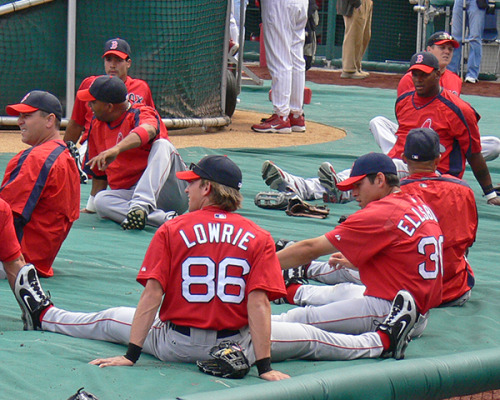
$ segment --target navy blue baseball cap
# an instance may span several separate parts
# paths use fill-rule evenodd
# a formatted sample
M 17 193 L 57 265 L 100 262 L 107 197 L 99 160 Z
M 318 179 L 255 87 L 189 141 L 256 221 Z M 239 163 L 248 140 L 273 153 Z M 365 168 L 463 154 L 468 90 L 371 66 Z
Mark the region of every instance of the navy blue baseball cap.
M 201 159 L 197 164 L 192 163 L 189 171 L 180 171 L 176 172 L 177 179 L 188 181 L 194 181 L 202 178 L 216 182 L 235 189 L 240 190 L 242 183 L 242 174 L 240 168 L 231 160 L 227 156 L 219 155 L 209 155 Z
M 408 71 L 416 70 L 420 70 L 428 74 L 434 71 L 439 69 L 439 62 L 437 58 L 433 54 L 429 52 L 420 52 L 413 55 L 410 61 L 410 67 Z
M 397 175 L 397 170 L 395 165 L 391 158 L 384 154 L 380 153 L 368 153 L 358 158 L 354 163 L 349 178 L 336 184 L 337 188 L 342 191 L 347 191 L 352 189 L 355 183 L 361 180 L 370 174 L 375 174 L 380 172 Z
M 440 153 L 440 145 L 439 136 L 433 129 L 427 128 L 417 128 L 409 131 L 408 136 L 407 134 L 404 150 L 404 155 L 408 160 L 421 161 L 426 161 L 433 160 L 439 157 Z
M 122 59 L 127 60 L 131 55 L 131 49 L 127 41 L 119 38 L 114 38 L 106 41 L 104 48 L 104 53 L 102 57 L 112 54 L 117 56 Z
M 102 75 L 95 79 L 94 81 L 88 89 L 83 89 L 78 91 L 77 94 L 78 99 L 85 101 L 91 101 L 98 100 L 103 102 L 116 104 L 124 102 L 127 97 L 127 89 L 123 81 L 116 76 Z
M 34 90 L 25 95 L 19 104 L 7 105 L 6 110 L 7 114 L 13 116 L 17 116 L 21 113 L 31 113 L 40 110 L 49 113 L 53 113 L 59 121 L 62 119 L 62 112 L 63 114 L 62 106 L 58 99 L 52 94 L 46 91 Z

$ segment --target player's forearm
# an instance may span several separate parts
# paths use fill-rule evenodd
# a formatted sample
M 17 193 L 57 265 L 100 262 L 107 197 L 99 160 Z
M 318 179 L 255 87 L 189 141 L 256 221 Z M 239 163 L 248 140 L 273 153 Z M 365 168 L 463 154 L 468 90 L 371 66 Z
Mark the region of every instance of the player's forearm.
M 475 177 L 478 182 L 481 186 L 483 190 L 484 194 L 493 191 L 491 177 L 487 166 L 482 153 L 472 153 L 467 159 Z
M 159 282 L 153 279 L 149 279 L 139 301 L 132 324 L 129 342 L 141 347 L 142 347 L 155 318 L 162 300 L 163 294 L 163 290 Z
M 306 264 L 324 255 L 331 254 L 338 250 L 328 241 L 324 235 L 316 238 L 300 241 L 293 244 L 278 252 L 277 255 L 282 269 L 287 269 L 297 267 L 297 266 Z
M 67 128 L 66 128 L 63 140 L 66 142 L 71 141 L 76 144 L 78 141 L 84 129 L 84 127 L 80 125 L 73 120 L 70 120 L 68 123 Z
M 131 133 L 127 136 L 115 146 L 119 151 L 119 153 L 135 148 L 139 147 L 147 143 L 151 140 L 156 136 L 156 129 L 152 126 L 148 124 L 141 124 L 140 126 L 131 131 Z
M 249 293 L 247 307 L 250 332 L 254 349 L 256 360 L 259 360 L 270 357 L 271 312 L 271 309 L 267 295 L 264 291 L 259 290 L 255 290 Z

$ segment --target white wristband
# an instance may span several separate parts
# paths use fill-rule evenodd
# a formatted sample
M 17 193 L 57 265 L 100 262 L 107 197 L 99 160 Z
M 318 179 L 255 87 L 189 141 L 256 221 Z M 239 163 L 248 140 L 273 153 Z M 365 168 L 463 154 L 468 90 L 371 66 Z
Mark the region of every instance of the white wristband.
M 494 191 L 490 193 L 483 196 L 486 198 L 487 202 L 488 201 L 492 199 L 497 197 L 497 195 L 496 191 Z
M 96 210 L 94 202 L 95 196 L 90 195 L 88 199 L 86 207 L 85 207 L 87 211 L 94 212 L 96 212 Z

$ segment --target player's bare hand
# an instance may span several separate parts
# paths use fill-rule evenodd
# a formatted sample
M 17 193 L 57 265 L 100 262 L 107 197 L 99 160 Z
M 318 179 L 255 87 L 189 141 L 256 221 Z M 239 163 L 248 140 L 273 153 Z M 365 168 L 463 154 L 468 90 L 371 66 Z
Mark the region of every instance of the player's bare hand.
M 493 198 L 489 200 L 488 199 L 488 204 L 493 205 L 500 206 L 500 196 L 496 196 L 498 197 Z
M 108 358 L 100 359 L 96 359 L 89 362 L 89 364 L 96 365 L 100 367 L 100 368 L 112 366 L 132 366 L 135 364 L 134 363 L 123 356 L 117 356 Z
M 273 370 L 267 372 L 260 375 L 259 377 L 262 379 L 269 381 L 276 381 L 290 378 L 290 376 L 286 374 L 279 371 Z
M 116 146 L 102 152 L 88 161 L 87 164 L 91 169 L 97 167 L 98 170 L 103 171 L 114 161 L 119 154 L 119 150 Z
M 338 269 L 339 267 L 351 269 L 358 269 L 340 252 L 336 252 L 331 255 L 328 261 L 329 265 L 333 267 Z

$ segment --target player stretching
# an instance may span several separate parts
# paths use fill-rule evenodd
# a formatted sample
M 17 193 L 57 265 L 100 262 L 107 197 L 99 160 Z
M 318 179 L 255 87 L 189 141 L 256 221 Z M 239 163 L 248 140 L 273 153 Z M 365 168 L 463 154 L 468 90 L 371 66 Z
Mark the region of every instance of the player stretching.
M 137 279 L 145 288 L 136 308 L 118 307 L 95 313 L 74 313 L 54 307 L 48 299 L 42 298 L 30 314 L 35 328 L 79 337 L 128 344 L 127 355 L 94 360 L 90 363 L 101 366 L 133 366 L 143 351 L 164 361 L 181 362 L 208 361 L 211 347 L 218 346 L 234 356 L 237 345 L 222 343 L 229 340 L 242 346 L 246 358 L 242 356 L 237 359 L 241 378 L 254 363 L 261 378 L 267 380 L 281 380 L 289 376 L 271 368 L 271 362 L 294 358 L 325 360 L 345 360 L 386 355 L 402 359 L 418 314 L 414 300 L 408 291 L 395 292 L 394 303 L 379 300 L 380 314 L 375 318 L 381 323 L 376 330 L 373 325 L 361 335 L 350 335 L 330 333 L 309 325 L 283 322 L 271 322 L 271 310 L 269 301 L 283 296 L 285 291 L 279 263 L 271 235 L 252 222 L 234 212 L 241 206 L 242 198 L 239 191 L 242 181 L 241 170 L 228 157 L 211 155 L 202 159 L 188 171 L 178 173 L 179 178 L 188 180 L 189 212 L 166 223 L 158 229 L 148 249 Z M 430 243 L 427 255 L 435 251 L 437 258 L 428 268 L 428 274 L 436 273 L 439 279 L 439 250 Z M 430 220 L 422 223 L 421 231 L 430 234 L 427 240 L 438 239 L 430 229 L 436 224 Z M 212 364 L 200 364 L 204 371 L 229 377 Z M 427 257 L 414 251 L 415 267 Z M 438 279 L 428 279 L 429 286 L 440 283 Z M 24 297 L 29 299 L 30 287 L 26 286 Z

